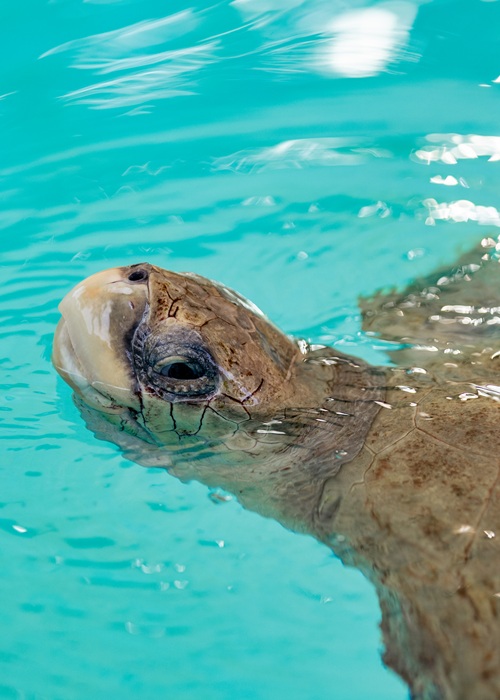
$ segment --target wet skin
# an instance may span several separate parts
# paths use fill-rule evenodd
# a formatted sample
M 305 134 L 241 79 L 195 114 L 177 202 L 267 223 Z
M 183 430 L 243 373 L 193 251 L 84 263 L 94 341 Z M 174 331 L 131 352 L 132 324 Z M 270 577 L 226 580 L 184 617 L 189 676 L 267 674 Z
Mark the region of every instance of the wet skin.
M 333 350 L 290 339 L 273 326 L 254 306 L 227 288 L 196 276 L 173 273 L 145 264 L 108 270 L 86 279 L 67 295 L 60 305 L 62 316 L 55 335 L 53 360 L 57 370 L 72 389 L 87 424 L 99 437 L 117 443 L 129 458 L 143 465 L 162 467 L 181 479 L 192 479 L 233 492 L 246 507 L 324 541 L 347 563 L 360 568 L 377 588 L 382 608 L 386 660 L 408 683 L 414 698 L 487 700 L 500 697 L 500 556 L 496 533 L 500 531 L 500 462 L 498 362 L 499 332 L 498 265 L 486 248 L 467 256 L 452 275 L 441 271 L 405 291 L 362 301 L 365 329 L 401 343 L 392 353 L 393 367 L 375 368 Z

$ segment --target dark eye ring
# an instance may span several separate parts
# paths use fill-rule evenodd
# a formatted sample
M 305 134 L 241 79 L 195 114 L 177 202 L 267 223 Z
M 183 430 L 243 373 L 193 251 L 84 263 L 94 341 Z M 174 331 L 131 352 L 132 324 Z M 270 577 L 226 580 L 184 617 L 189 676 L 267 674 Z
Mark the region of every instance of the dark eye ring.
M 144 281 L 148 279 L 148 273 L 145 269 L 141 268 L 133 270 L 130 274 L 129 273 L 128 280 L 132 282 L 140 281 Z

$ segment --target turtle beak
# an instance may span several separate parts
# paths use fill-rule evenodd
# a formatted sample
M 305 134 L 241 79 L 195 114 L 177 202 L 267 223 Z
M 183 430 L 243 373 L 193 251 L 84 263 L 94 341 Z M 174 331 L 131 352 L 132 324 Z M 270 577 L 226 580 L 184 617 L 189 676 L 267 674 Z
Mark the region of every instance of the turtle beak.
M 139 399 L 135 391 L 135 379 L 127 351 L 127 342 L 143 316 L 149 296 L 148 281 L 150 266 L 144 264 L 131 267 L 114 268 L 96 274 L 84 280 L 66 295 L 59 306 L 62 316 L 55 333 L 52 358 L 55 368 L 66 382 L 91 406 L 105 412 L 121 412 L 125 406 L 139 411 Z

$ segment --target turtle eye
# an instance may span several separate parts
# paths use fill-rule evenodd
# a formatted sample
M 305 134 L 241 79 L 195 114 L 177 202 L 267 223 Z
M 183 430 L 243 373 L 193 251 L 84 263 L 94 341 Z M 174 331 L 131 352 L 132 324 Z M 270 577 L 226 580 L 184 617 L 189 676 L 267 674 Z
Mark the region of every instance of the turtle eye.
M 153 384 L 172 395 L 179 397 L 201 397 L 206 396 L 214 392 L 218 384 L 217 375 L 217 370 L 210 357 L 200 354 L 196 357 L 193 351 L 190 356 L 180 355 L 169 355 L 152 366 L 149 375 Z
M 202 378 L 205 373 L 205 371 L 201 364 L 193 360 L 189 360 L 182 358 L 171 358 L 171 359 L 163 362 L 161 368 L 159 368 L 159 374 L 170 379 L 185 380 L 194 380 Z
M 215 395 L 218 391 L 221 379 L 219 367 L 200 335 L 195 331 L 177 324 L 172 324 L 165 328 L 161 324 L 154 332 L 145 324 L 140 324 L 134 334 L 132 341 L 132 360 L 139 382 L 149 390 L 169 402 L 195 400 L 204 400 Z

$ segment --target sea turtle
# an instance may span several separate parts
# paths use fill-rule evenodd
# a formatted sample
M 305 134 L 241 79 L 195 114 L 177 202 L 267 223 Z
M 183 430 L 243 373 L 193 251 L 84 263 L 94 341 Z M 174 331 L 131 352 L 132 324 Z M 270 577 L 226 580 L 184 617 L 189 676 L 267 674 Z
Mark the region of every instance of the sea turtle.
M 274 327 L 255 306 L 228 288 L 192 274 L 178 274 L 144 263 L 102 271 L 79 283 L 63 300 L 52 354 L 56 369 L 75 392 L 76 402 L 96 436 L 119 444 L 129 458 L 144 465 L 162 467 L 182 479 L 192 479 L 233 492 L 245 506 L 324 541 L 345 562 L 361 569 L 375 586 L 381 603 L 386 662 L 408 682 L 413 697 L 428 700 L 491 700 L 500 698 L 500 403 L 500 315 L 499 272 L 494 241 L 485 238 L 482 247 L 462 259 L 452 272 L 440 271 L 400 293 L 392 291 L 361 302 L 364 330 L 393 341 L 390 367 L 372 367 L 335 349 L 293 340 Z

